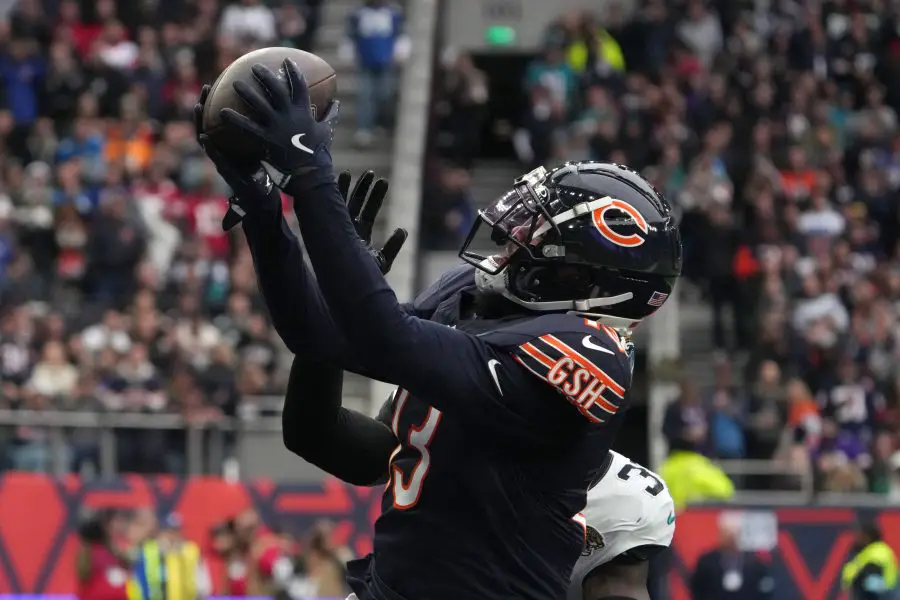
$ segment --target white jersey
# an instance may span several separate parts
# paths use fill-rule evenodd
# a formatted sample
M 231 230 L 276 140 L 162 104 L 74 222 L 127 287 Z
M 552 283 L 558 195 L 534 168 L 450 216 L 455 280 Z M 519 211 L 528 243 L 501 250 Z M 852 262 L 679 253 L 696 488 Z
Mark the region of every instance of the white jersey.
M 574 568 L 567 600 L 581 600 L 583 579 L 593 570 L 632 549 L 647 545 L 668 547 L 673 539 L 675 524 L 674 504 L 670 494 L 661 477 L 618 453 L 610 452 L 612 459 L 606 472 L 588 493 L 586 507 L 583 513 L 586 536 L 585 548 Z

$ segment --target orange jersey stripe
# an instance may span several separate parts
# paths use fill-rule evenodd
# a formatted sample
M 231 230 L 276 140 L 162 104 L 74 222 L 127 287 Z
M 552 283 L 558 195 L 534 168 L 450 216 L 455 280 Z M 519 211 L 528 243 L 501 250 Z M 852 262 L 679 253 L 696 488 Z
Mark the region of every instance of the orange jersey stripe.
M 529 342 L 522 345 L 520 347 L 525 353 L 549 369 L 553 367 L 556 361 L 555 361 L 539 350 L 539 349 Z
M 625 390 L 621 385 L 614 381 L 611 377 L 578 352 L 554 336 L 549 334 L 540 337 L 540 339 L 573 360 L 580 366 L 588 371 L 615 394 L 621 398 L 624 398 Z

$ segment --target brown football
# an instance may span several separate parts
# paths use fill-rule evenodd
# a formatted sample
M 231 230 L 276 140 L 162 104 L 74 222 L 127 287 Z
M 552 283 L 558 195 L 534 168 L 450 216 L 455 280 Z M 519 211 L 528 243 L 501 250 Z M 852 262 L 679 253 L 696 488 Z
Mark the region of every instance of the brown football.
M 260 143 L 221 121 L 219 115 L 222 108 L 230 108 L 242 114 L 253 117 L 253 110 L 234 92 L 233 81 L 241 80 L 253 83 L 254 79 L 251 70 L 252 64 L 261 63 L 277 73 L 281 68 L 285 58 L 293 59 L 305 76 L 309 87 L 310 99 L 315 114 L 321 116 L 335 98 L 337 87 L 337 79 L 335 71 L 325 60 L 314 54 L 302 50 L 285 47 L 269 47 L 250 52 L 237 59 L 224 70 L 214 82 L 205 103 L 203 117 L 203 130 L 220 151 L 233 158 L 254 162 L 262 158 L 264 150 Z

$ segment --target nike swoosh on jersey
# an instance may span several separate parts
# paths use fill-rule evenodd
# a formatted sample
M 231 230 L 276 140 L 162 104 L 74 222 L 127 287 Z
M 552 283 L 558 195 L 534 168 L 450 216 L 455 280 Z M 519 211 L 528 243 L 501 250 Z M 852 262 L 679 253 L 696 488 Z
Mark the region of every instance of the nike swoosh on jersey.
M 676 517 L 675 517 L 674 513 L 670 513 L 670 514 L 667 519 L 667 525 L 672 525 L 675 521 Z
M 292 145 L 297 148 L 301 150 L 310 154 L 314 154 L 314 150 L 308 147 L 302 143 L 302 138 L 307 134 L 303 133 L 292 136 L 291 141 Z
M 591 335 L 587 335 L 582 339 L 582 344 L 585 348 L 602 352 L 612 355 L 616 355 L 613 351 L 607 348 L 593 342 Z
M 502 397 L 503 393 L 500 383 L 497 369 L 500 365 L 499 361 L 495 359 L 490 359 L 488 362 L 488 367 L 495 385 Z

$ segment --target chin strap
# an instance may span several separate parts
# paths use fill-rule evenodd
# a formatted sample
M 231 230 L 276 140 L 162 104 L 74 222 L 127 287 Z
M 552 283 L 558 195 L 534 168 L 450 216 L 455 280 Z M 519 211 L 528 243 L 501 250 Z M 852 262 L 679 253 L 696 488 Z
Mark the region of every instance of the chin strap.
M 505 267 L 493 274 L 489 273 L 484 270 L 476 268 L 475 273 L 476 286 L 482 293 L 500 295 L 512 302 L 529 310 L 540 312 L 568 312 L 594 320 L 601 324 L 609 326 L 617 330 L 629 332 L 627 336 L 630 340 L 630 330 L 639 323 L 634 320 L 605 314 L 594 309 L 614 305 L 631 300 L 634 295 L 630 292 L 613 296 L 597 298 L 540 302 L 534 302 L 523 299 L 510 292 L 508 282 L 508 268 Z

